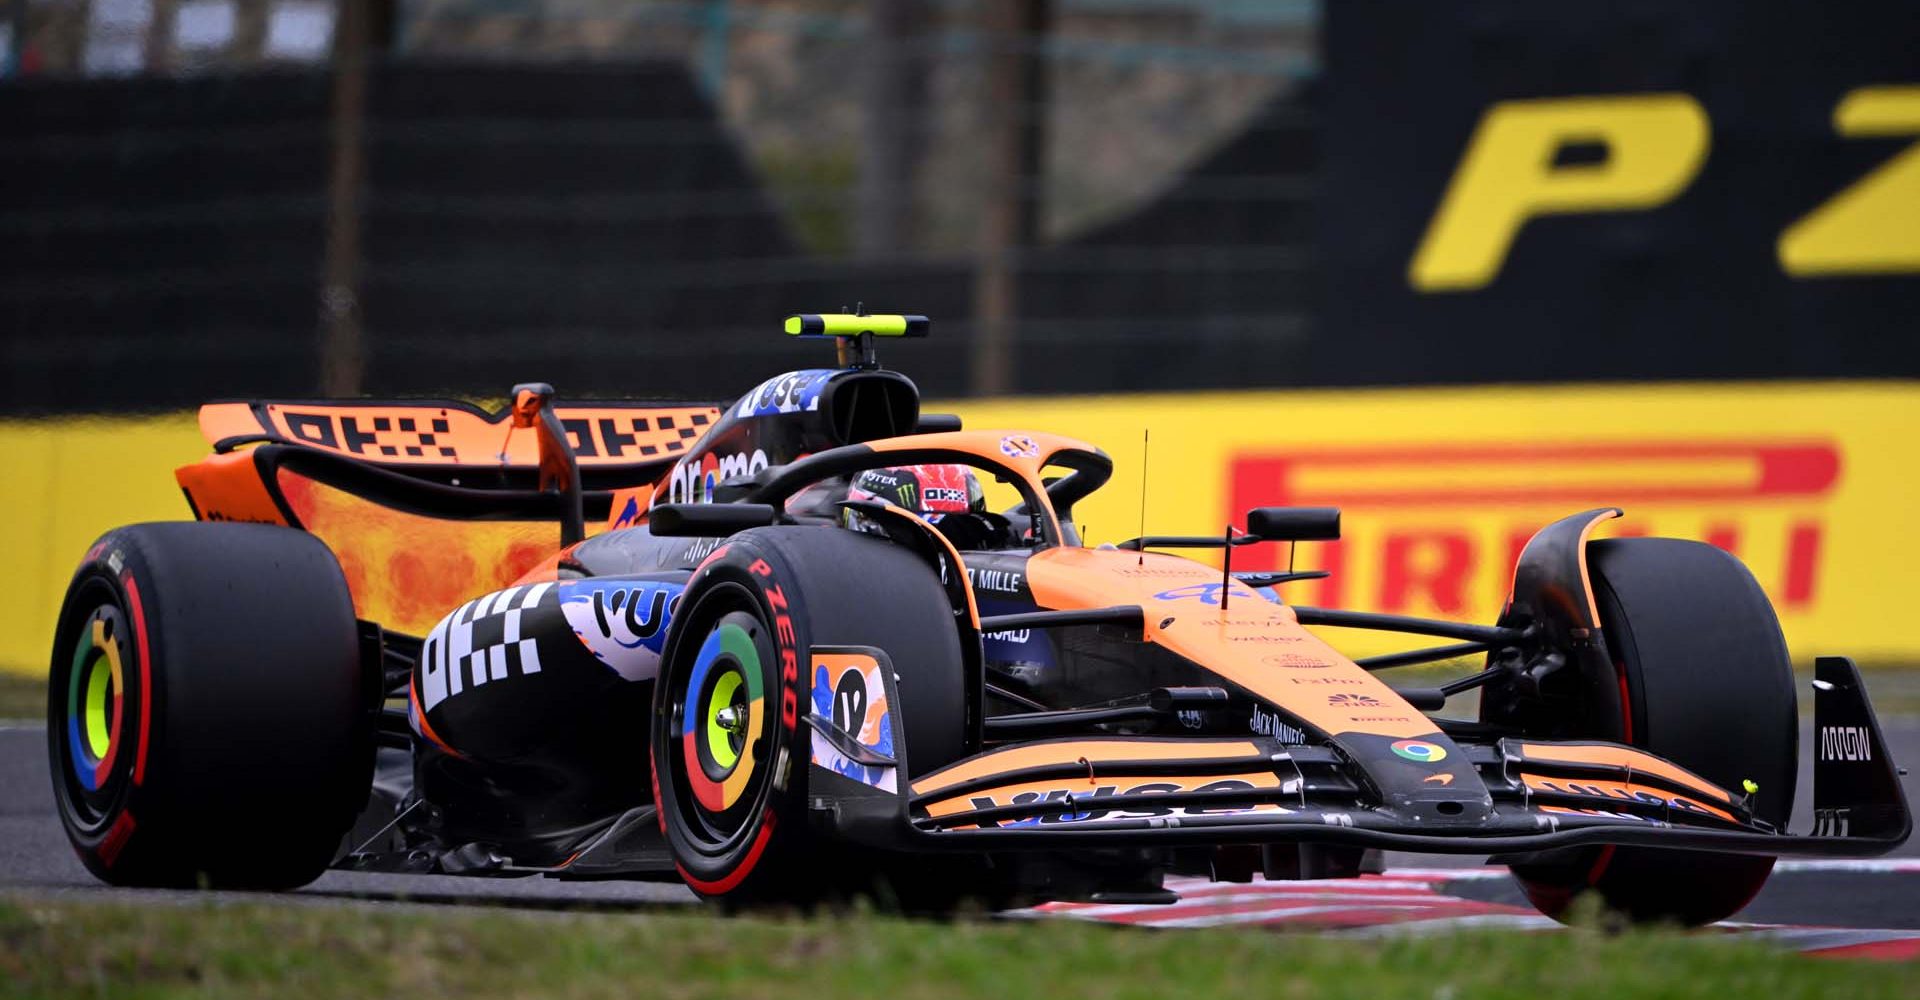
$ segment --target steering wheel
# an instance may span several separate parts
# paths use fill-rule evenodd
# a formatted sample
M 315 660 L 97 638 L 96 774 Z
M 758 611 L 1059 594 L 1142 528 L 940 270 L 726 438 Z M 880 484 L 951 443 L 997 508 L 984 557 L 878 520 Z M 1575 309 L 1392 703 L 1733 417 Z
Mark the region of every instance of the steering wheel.
M 1000 514 L 988 512 L 948 513 L 935 522 L 936 528 L 960 551 L 987 551 L 1013 548 L 1018 545 L 1018 538 L 1008 518 Z

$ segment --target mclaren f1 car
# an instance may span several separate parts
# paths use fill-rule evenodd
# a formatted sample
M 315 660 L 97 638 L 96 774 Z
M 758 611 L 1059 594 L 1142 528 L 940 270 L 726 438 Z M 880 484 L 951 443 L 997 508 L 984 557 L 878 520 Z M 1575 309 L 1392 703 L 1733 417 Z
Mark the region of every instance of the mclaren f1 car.
M 1905 842 L 1911 815 L 1857 669 L 1844 657 L 1814 663 L 1814 829 L 1788 832 L 1796 781 L 1796 681 L 1773 609 L 1749 572 L 1727 552 L 1689 540 L 1593 537 L 1617 509 L 1580 512 L 1542 528 L 1519 556 L 1505 613 L 1485 625 L 1297 605 L 1286 589 L 1315 572 L 1233 572 L 1236 548 L 1337 538 L 1336 509 L 1259 507 L 1221 535 L 1084 544 L 1073 512 L 1113 471 L 1108 455 L 1089 443 L 1035 430 L 964 430 L 956 417 L 922 413 L 915 384 L 873 361 L 875 337 L 925 335 L 924 317 L 833 314 L 789 318 L 786 332 L 835 340 L 839 365 L 778 375 L 724 406 L 640 401 L 557 405 L 547 385 L 521 385 L 499 413 L 448 400 L 213 402 L 199 416 L 213 453 L 176 473 L 196 522 L 133 524 L 102 536 L 74 574 L 54 636 L 48 713 L 53 785 L 70 842 L 97 876 L 118 885 L 302 886 L 330 868 L 486 876 L 677 880 L 723 903 L 799 905 L 863 895 L 913 911 L 1042 900 L 1169 901 L 1168 872 L 1235 880 L 1354 876 L 1374 849 L 1485 855 L 1510 866 L 1534 904 L 1558 916 L 1583 892 L 1634 918 L 1704 924 L 1740 910 L 1780 856 L 1874 856 Z M 1324 627 L 1386 630 L 1441 641 L 1406 652 L 1350 659 L 1316 631 Z M 1391 686 L 1393 667 L 1471 657 L 1480 667 L 1441 687 Z M 1478 710 L 1449 716 L 1449 698 L 1471 690 Z

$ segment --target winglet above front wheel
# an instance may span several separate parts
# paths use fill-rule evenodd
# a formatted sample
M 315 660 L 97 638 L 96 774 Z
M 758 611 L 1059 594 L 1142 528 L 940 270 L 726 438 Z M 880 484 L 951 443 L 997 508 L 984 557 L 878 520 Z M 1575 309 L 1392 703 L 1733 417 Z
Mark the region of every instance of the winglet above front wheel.
M 1815 664 L 1815 689 L 1814 836 L 1884 840 L 1896 845 L 1906 840 L 1912 831 L 1912 818 L 1899 777 L 1856 665 L 1847 657 L 1819 657 Z

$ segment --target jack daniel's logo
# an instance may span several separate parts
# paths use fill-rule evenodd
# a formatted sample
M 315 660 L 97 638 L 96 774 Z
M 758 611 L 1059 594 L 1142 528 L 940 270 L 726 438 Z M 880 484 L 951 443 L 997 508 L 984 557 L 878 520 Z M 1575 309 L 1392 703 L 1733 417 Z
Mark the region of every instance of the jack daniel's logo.
M 1285 743 L 1305 743 L 1304 733 L 1296 727 L 1282 720 L 1278 714 L 1266 711 L 1261 705 L 1255 705 L 1250 716 L 1249 727 L 1252 732 L 1274 738 Z

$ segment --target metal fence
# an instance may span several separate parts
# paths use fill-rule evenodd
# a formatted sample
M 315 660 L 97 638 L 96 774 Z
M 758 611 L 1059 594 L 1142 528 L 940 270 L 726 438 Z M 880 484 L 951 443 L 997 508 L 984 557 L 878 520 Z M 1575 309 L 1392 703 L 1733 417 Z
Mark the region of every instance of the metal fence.
M 213 396 L 346 392 L 488 394 L 536 377 L 571 395 L 726 396 L 759 375 L 822 357 L 775 332 L 784 313 L 855 306 L 932 315 L 935 339 L 891 353 L 933 395 L 1591 378 L 1920 375 L 1920 349 L 1896 327 L 1914 312 L 1920 258 L 1887 226 L 1870 274 L 1790 274 L 1773 258 L 1774 235 L 1891 160 L 1900 137 L 1838 135 L 1829 113 L 1854 88 L 1920 82 L 1920 26 L 1906 5 L 1865 0 L 1820 22 L 1849 59 L 1795 59 L 1793 26 L 1816 8 L 1706 2 L 1684 9 L 1638 0 L 1551 18 L 1510 0 L 1333 5 L 1183 0 L 74 0 L 0 0 L 0 22 L 15 26 L 0 101 L 0 340 L 9 412 L 176 408 Z M 1406 268 L 1486 114 L 1508 100 L 1650 92 L 1682 94 L 1712 120 L 1704 169 L 1656 205 L 1553 208 L 1515 222 L 1504 271 L 1483 288 L 1427 290 L 1409 284 Z M 141 45 L 128 49 L 126 23 L 99 19 L 130 4 L 149 12 Z
M 331 37 L 333 68 L 281 63 L 264 72 L 183 72 L 180 45 L 149 45 L 160 71 L 84 79 L 86 46 L 69 47 L 67 63 L 0 87 L 0 116 L 12 133 L 0 156 L 1 345 L 13 410 L 173 407 L 211 394 L 311 392 L 323 386 L 324 332 L 350 313 L 363 347 L 353 388 L 382 393 L 479 392 L 538 375 L 573 393 L 725 394 L 747 374 L 812 356 L 776 335 L 781 314 L 854 305 L 933 314 L 937 338 L 905 358 L 929 391 L 1087 391 L 1191 385 L 1259 385 L 1286 378 L 1285 354 L 1305 333 L 1313 127 L 1297 77 L 1310 69 L 1311 6 L 1233 14 L 1230 6 L 1069 0 L 1042 22 L 1019 20 L 1043 5 L 972 3 L 529 3 L 401 3 L 384 54 L 375 38 L 353 120 L 350 288 L 340 285 L 342 59 L 355 35 L 351 2 Z M 153 31 L 178 23 L 182 5 L 161 2 Z M 998 331 L 997 361 L 979 349 L 988 326 Z

